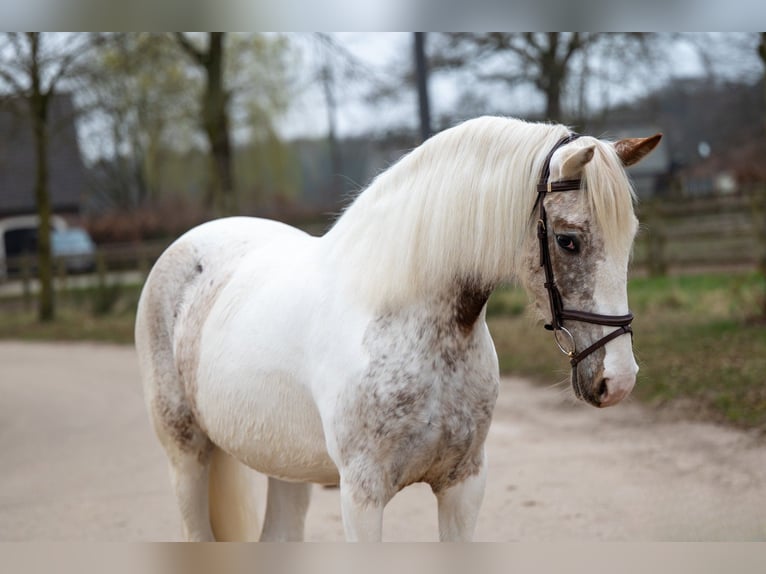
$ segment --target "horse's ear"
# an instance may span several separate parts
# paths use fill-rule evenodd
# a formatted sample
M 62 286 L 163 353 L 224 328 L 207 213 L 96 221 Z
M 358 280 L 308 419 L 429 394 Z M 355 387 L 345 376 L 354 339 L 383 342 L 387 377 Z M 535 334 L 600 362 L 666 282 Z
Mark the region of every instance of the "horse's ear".
M 561 179 L 573 179 L 578 177 L 581 173 L 584 166 L 591 161 L 594 156 L 595 145 L 589 145 L 588 147 L 576 148 L 574 152 L 565 159 L 563 161 L 561 168 Z
M 624 166 L 627 167 L 635 164 L 642 160 L 647 155 L 658 145 L 662 137 L 662 133 L 658 133 L 648 138 L 628 138 L 620 140 L 614 143 L 614 147 Z

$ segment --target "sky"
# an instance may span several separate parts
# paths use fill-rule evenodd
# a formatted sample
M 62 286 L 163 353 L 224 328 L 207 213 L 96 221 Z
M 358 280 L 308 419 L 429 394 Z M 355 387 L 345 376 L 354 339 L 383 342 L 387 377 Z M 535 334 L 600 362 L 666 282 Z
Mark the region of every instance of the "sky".
M 337 102 L 337 133 L 339 138 L 383 131 L 404 125 L 414 128 L 417 120 L 417 93 L 412 85 L 402 85 L 397 98 L 371 102 L 368 97 L 370 82 L 336 78 L 335 87 Z M 323 137 L 328 133 L 328 113 L 321 84 L 309 80 L 309 72 L 320 68 L 324 57 L 314 34 L 289 34 L 300 46 L 305 77 L 292 95 L 290 110 L 276 122 L 277 131 L 283 139 Z M 364 67 L 361 76 L 389 80 L 410 65 L 413 59 L 413 32 L 349 32 L 351 33 L 326 33 Z M 503 86 L 482 86 L 479 93 L 489 100 L 492 110 L 511 115 L 522 115 L 542 108 L 542 97 L 529 87 L 511 90 Z M 467 77 L 458 75 L 431 74 L 429 82 L 432 116 L 436 117 L 445 112 L 457 110 L 473 116 L 483 112 L 481 106 L 474 110 L 463 110 L 457 105 Z M 665 65 L 673 77 L 696 76 L 706 73 L 704 63 L 689 39 L 699 43 L 700 37 L 686 36 L 675 42 Z M 591 106 L 598 107 L 604 94 L 608 93 L 611 105 L 637 96 L 651 89 L 651 82 L 644 78 L 635 78 L 633 82 L 626 82 L 620 85 L 594 85 Z M 103 146 L 93 137 L 97 129 L 81 130 L 82 148 L 88 162 L 105 152 Z M 736 73 L 739 65 L 726 60 L 728 36 L 704 36 L 706 44 L 720 44 L 722 58 L 717 67 Z M 429 37 L 427 33 L 426 46 L 428 51 Z
M 404 98 L 394 106 L 374 106 L 365 101 L 364 87 L 346 84 L 338 87 L 338 106 L 337 125 L 338 135 L 345 136 L 367 132 L 381 125 L 394 125 L 415 113 L 416 95 L 413 90 L 412 98 Z M 385 75 L 388 68 L 411 58 L 413 34 L 407 32 L 353 33 L 329 33 L 338 43 L 375 74 Z M 296 99 L 289 112 L 278 124 L 280 134 L 286 138 L 325 135 L 328 129 L 328 122 L 324 96 L 320 86 L 314 85 Z M 312 59 L 312 45 L 305 46 L 306 58 Z M 432 98 L 437 101 L 443 99 L 443 94 L 433 93 Z
M 402 96 L 396 101 L 374 104 L 365 101 L 363 88 L 344 85 L 339 91 L 338 102 L 337 131 L 340 136 L 356 135 L 402 124 L 413 125 L 417 116 L 417 94 L 411 86 L 402 86 Z M 413 34 L 409 32 L 396 32 L 370 33 L 355 32 L 351 33 L 332 33 L 331 37 L 377 74 L 386 75 L 387 71 L 397 66 L 401 68 L 409 64 L 413 56 Z M 319 136 L 327 133 L 328 123 L 324 97 L 320 86 L 314 86 L 298 97 L 290 112 L 277 123 L 282 137 Z M 432 115 L 454 109 L 460 95 L 463 78 L 432 74 L 429 80 Z M 541 105 L 540 97 L 531 89 L 521 89 L 511 93 L 506 89 L 486 87 L 483 92 L 493 102 L 496 109 L 519 110 L 515 113 L 529 112 L 530 105 Z M 701 76 L 705 72 L 702 60 L 689 42 L 679 40 L 674 46 L 669 61 L 674 77 Z M 608 86 L 612 103 L 633 97 L 645 86 L 639 81 L 638 85 Z M 599 96 L 594 95 L 592 105 L 596 107 Z M 600 91 L 597 85 L 593 90 Z

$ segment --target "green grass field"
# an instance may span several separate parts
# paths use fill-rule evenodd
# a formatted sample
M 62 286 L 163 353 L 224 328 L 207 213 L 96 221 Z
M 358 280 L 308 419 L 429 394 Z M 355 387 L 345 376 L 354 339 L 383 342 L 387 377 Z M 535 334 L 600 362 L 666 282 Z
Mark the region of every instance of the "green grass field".
M 753 320 L 766 292 L 766 285 L 760 276 L 752 274 L 723 274 L 631 280 L 629 286 L 631 308 L 636 316 L 634 323 L 634 349 L 641 368 L 634 396 L 653 406 L 681 406 L 686 416 L 702 417 L 749 428 L 766 429 L 766 322 Z M 54 324 L 38 325 L 33 310 L 24 310 L 20 301 L 4 301 L 0 313 L 0 338 L 28 340 L 90 340 L 132 344 L 134 314 L 139 291 L 137 286 L 113 286 L 106 289 L 72 292 L 60 297 L 59 319 Z M 569 377 L 568 363 L 554 345 L 551 335 L 532 319 L 527 309 L 527 297 L 521 289 L 505 288 L 494 293 L 488 305 L 488 321 L 497 349 L 502 373 L 527 376 L 546 385 L 561 382 Z
M 640 370 L 634 395 L 649 404 L 682 406 L 687 414 L 766 431 L 766 322 L 754 320 L 766 288 L 762 278 L 754 274 L 722 274 L 652 279 L 632 279 L 629 285 L 630 306 L 636 317 L 634 324 L 634 348 Z M 490 329 L 495 340 L 502 372 L 525 375 L 546 383 L 560 382 L 568 377 L 568 363 L 555 346 L 550 335 L 524 311 L 526 296 L 521 290 L 508 288 L 495 293 L 488 309 Z

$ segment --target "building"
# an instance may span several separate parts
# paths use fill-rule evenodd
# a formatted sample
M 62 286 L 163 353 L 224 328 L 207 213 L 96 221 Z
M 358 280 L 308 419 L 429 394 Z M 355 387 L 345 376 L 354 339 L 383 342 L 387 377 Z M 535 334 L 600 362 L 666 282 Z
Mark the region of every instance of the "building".
M 18 215 L 34 214 L 37 210 L 34 188 L 37 170 L 34 139 L 31 122 L 27 113 L 26 102 L 18 99 L 4 102 L 0 108 L 0 218 Z M 86 187 L 86 172 L 81 155 L 74 123 L 75 111 L 71 98 L 67 95 L 58 95 L 51 101 L 49 127 L 49 191 L 53 213 L 65 215 L 78 215 L 80 211 Z

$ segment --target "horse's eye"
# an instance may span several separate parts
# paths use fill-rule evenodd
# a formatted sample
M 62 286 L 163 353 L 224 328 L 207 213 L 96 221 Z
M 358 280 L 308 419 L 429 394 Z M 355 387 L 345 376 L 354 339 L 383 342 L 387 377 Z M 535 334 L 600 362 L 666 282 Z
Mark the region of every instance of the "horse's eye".
M 556 240 L 559 246 L 566 251 L 572 253 L 578 253 L 580 248 L 579 241 L 575 236 L 569 235 L 556 235 Z

